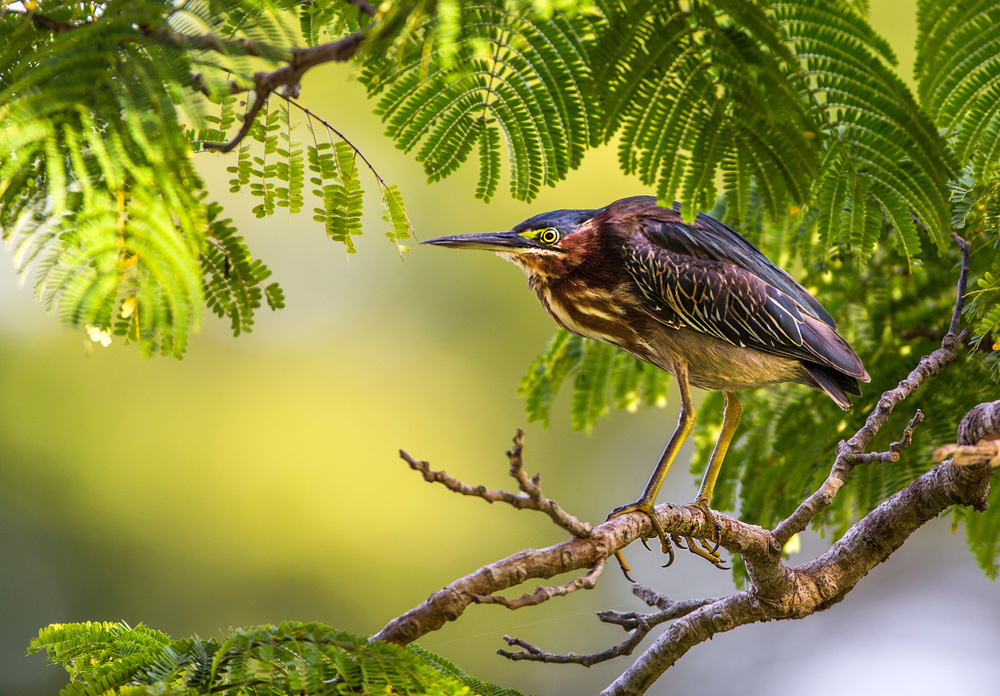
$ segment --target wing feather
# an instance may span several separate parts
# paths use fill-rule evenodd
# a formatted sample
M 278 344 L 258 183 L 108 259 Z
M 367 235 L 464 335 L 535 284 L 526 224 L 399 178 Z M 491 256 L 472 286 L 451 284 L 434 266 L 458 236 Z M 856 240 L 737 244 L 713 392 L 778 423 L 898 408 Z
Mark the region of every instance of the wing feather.
M 624 246 L 625 265 L 645 300 L 645 309 L 650 315 L 671 326 L 681 325 L 741 347 L 750 347 L 770 353 L 831 367 L 853 377 L 864 379 L 868 377 L 857 355 L 836 332 L 833 320 L 814 298 L 783 271 L 769 262 L 747 242 L 730 230 L 742 244 L 729 240 L 723 242 L 729 251 L 727 259 L 691 229 L 679 233 L 684 223 L 647 219 L 644 234 L 627 236 Z M 750 267 L 761 264 L 745 258 L 738 264 L 733 258 L 735 249 L 753 250 L 770 269 L 762 277 Z M 697 246 L 692 243 L 694 238 L 702 239 Z
M 672 251 L 683 256 L 720 262 L 741 268 L 781 293 L 803 312 L 836 329 L 834 320 L 818 301 L 814 298 L 783 269 L 774 264 L 752 244 L 728 226 L 704 213 L 699 213 L 693 224 L 686 223 L 680 215 L 678 204 L 672 209 L 657 206 L 654 198 L 649 196 L 637 196 L 616 201 L 600 212 L 609 211 L 611 219 L 630 219 L 632 230 L 637 222 L 652 246 Z

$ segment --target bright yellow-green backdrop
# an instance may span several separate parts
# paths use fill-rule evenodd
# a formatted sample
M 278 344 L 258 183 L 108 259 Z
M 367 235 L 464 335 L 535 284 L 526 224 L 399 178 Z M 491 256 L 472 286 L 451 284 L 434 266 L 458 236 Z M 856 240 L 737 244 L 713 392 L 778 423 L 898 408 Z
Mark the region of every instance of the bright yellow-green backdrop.
M 253 334 L 233 340 L 224 322 L 210 316 L 183 361 L 141 358 L 127 345 L 85 350 L 83 336 L 58 327 L 15 283 L 8 258 L 0 271 L 0 694 L 54 694 L 59 675 L 22 651 L 38 627 L 50 622 L 96 620 L 140 621 L 174 635 L 216 636 L 226 627 L 284 620 L 319 620 L 365 635 L 459 575 L 525 546 L 545 546 L 563 538 L 543 516 L 460 497 L 426 484 L 397 457 L 399 447 L 472 483 L 509 488 L 504 452 L 516 427 L 527 424 L 515 387 L 526 366 L 554 330 L 516 268 L 488 254 L 418 247 L 401 259 L 379 233 L 378 197 L 368 196 L 367 230 L 350 260 L 307 214 L 254 219 L 251 199 L 228 195 L 227 158 L 201 154 L 198 164 L 216 195 L 286 290 L 288 308 L 275 314 L 262 310 Z M 809 672 L 850 656 L 862 666 L 830 687 L 865 692 L 864 684 L 908 685 L 912 694 L 935 681 L 926 664 L 996 673 L 954 642 L 1000 634 L 1000 623 L 975 608 L 981 600 L 997 607 L 998 592 L 977 574 L 956 536 L 941 525 L 925 532 L 831 615 L 798 624 L 745 629 L 698 648 L 656 686 L 657 693 L 700 692 L 778 693 L 805 685 Z M 419 166 L 385 140 L 359 86 L 340 65 L 312 71 L 302 88 L 306 101 L 358 144 L 387 180 L 401 185 L 418 237 L 506 228 L 531 214 L 559 207 L 594 207 L 646 190 L 618 173 L 613 148 L 589 154 L 580 170 L 529 205 L 499 197 L 489 206 L 475 200 L 472 167 L 442 184 L 427 186 Z M 599 625 L 591 614 L 601 608 L 640 609 L 617 571 L 609 571 L 598 590 L 514 614 L 497 607 L 472 607 L 463 619 L 422 642 L 482 677 L 539 694 L 594 694 L 625 666 L 624 661 L 593 669 L 508 663 L 493 655 L 508 632 L 562 652 L 600 649 L 624 637 L 620 630 Z M 611 417 L 590 437 L 569 431 L 565 397 L 556 405 L 551 429 L 527 426 L 526 466 L 567 509 L 593 522 L 637 496 L 674 422 L 676 407 Z M 721 594 L 731 588 L 729 576 L 686 554 L 668 571 L 657 570 L 659 558 L 638 548 L 628 551 L 640 580 L 678 598 Z M 934 613 L 947 644 L 924 659 L 907 623 L 913 602 L 943 594 L 965 586 L 966 603 Z M 877 2 L 875 20 L 910 65 L 915 28 L 911 2 Z M 660 498 L 684 502 L 694 496 L 693 478 L 679 465 Z

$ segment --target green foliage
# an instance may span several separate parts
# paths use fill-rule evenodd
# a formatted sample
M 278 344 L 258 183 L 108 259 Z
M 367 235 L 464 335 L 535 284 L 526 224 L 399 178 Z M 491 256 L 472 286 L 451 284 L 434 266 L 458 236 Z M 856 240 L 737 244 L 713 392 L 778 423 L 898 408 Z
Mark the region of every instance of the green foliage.
M 379 95 L 376 111 L 387 123 L 387 133 L 404 152 L 418 148 L 416 156 L 433 182 L 454 173 L 478 146 L 480 169 L 477 197 L 489 201 L 499 185 L 501 135 L 508 151 L 511 195 L 520 200 L 533 200 L 542 184 L 553 186 L 578 165 L 590 141 L 595 117 L 589 98 L 587 19 L 576 13 L 568 15 L 555 8 L 546 13 L 514 3 L 489 1 L 476 4 L 438 3 L 432 12 L 421 6 L 400 5 L 393 11 L 407 18 L 397 40 L 370 46 L 361 77 L 372 96 Z
M 445 673 L 454 676 L 469 688 L 471 694 L 478 694 L 482 696 L 522 696 L 516 690 L 499 686 L 479 680 L 465 672 L 455 664 L 440 656 L 423 648 L 413 642 L 407 646 L 407 650 L 416 654 L 428 663 Z
M 107 337 L 111 332 L 136 336 L 141 349 L 181 356 L 191 330 L 200 321 L 204 300 L 197 258 L 209 225 L 200 193 L 202 185 L 192 166 L 173 95 L 162 86 L 187 81 L 191 66 L 185 56 L 152 43 L 141 48 L 133 41 L 135 24 L 156 25 L 165 22 L 164 5 L 153 1 L 111 5 L 89 24 L 70 32 L 50 33 L 37 30 L 29 20 L 3 14 L 5 40 L 0 55 L 0 151 L 0 230 L 15 252 L 15 262 L 23 278 L 35 266 L 35 293 L 46 307 L 55 307 L 64 322 Z M 52 18 L 70 20 L 73 7 L 52 7 Z
M 478 146 L 480 176 L 476 196 L 489 201 L 498 185 L 501 135 L 508 152 L 511 195 L 530 201 L 542 184 L 553 185 L 575 167 L 587 147 L 617 139 L 622 170 L 635 174 L 664 201 L 679 199 L 687 216 L 713 205 L 721 189 L 732 217 L 745 213 L 751 186 L 756 186 L 772 219 L 779 219 L 790 208 L 817 205 L 825 223 L 817 245 L 845 244 L 862 262 L 872 255 L 876 242 L 892 234 L 912 259 L 922 252 L 914 218 L 940 248 L 949 229 L 945 190 L 953 165 L 945 143 L 895 71 L 892 50 L 852 5 L 812 0 L 778 4 L 729 1 L 664 3 L 635 0 L 623 3 L 601 2 L 569 12 L 527 10 L 513 3 L 441 4 L 432 12 L 420 5 L 404 7 L 411 15 L 395 40 L 372 47 L 362 78 L 379 101 L 377 109 L 401 150 L 416 151 L 431 181 L 454 173 Z
M 229 219 L 223 220 L 216 219 L 222 210 L 217 204 L 209 204 L 210 231 L 205 249 L 201 255 L 201 261 L 207 306 L 218 315 L 230 317 L 234 335 L 249 332 L 252 328 L 255 310 L 260 307 L 263 299 L 273 311 L 284 306 L 284 298 L 280 286 L 273 282 L 264 286 L 264 281 L 271 276 L 271 271 L 260 261 L 252 258 L 249 251 Z
M 44 652 L 52 663 L 66 668 L 71 681 L 61 693 L 67 696 L 97 696 L 106 695 L 150 696 L 168 694 L 195 696 L 227 692 L 256 695 L 333 694 L 396 694 L 412 696 L 521 696 L 518 692 L 476 680 L 446 660 L 415 645 L 405 648 L 382 642 L 375 642 L 317 623 L 302 624 L 293 622 L 232 630 L 222 640 L 191 638 L 177 640 L 142 625 L 132 628 L 121 623 L 55 624 L 41 630 L 29 649 L 30 653 Z
M 571 418 L 574 428 L 590 432 L 598 418 L 607 414 L 611 407 L 633 411 L 641 404 L 663 406 L 666 402 L 669 374 L 609 345 L 559 330 L 547 346 L 535 360 L 522 380 L 518 390 L 519 396 L 525 397 L 529 421 L 540 421 L 547 426 L 553 399 L 563 382 L 571 375 L 575 375 L 571 411 Z
M 955 159 L 928 114 L 957 137 L 959 160 L 976 166 L 975 178 L 992 165 L 997 113 L 991 33 L 976 29 L 995 25 L 995 8 L 982 2 L 954 10 L 935 2 L 922 2 L 919 73 L 926 114 L 895 72 L 895 57 L 854 3 L 799 0 L 788 3 L 747 3 L 734 0 L 651 2 L 400 2 L 372 20 L 350 2 L 168 2 L 164 0 L 122 0 L 90 13 L 86 3 L 46 4 L 53 27 L 22 14 L 0 13 L 13 39 L 0 53 L 0 108 L 7 127 L 0 142 L 0 226 L 42 270 L 40 297 L 58 305 L 64 320 L 105 333 L 121 323 L 121 306 L 141 305 L 140 346 L 181 355 L 207 295 L 196 270 L 209 236 L 205 193 L 191 166 L 191 153 L 249 135 L 235 147 L 231 191 L 250 190 L 258 217 L 304 209 L 307 185 L 320 201 L 312 215 L 351 254 L 360 233 L 363 191 L 360 168 L 372 170 L 390 226 L 388 238 L 401 249 L 410 232 L 401 198 L 339 131 L 283 93 L 257 106 L 255 76 L 285 66 L 297 44 L 317 45 L 359 30 L 369 37 L 358 56 L 363 80 L 398 147 L 415 153 L 432 181 L 450 175 L 475 152 L 479 161 L 476 196 L 489 201 L 499 189 L 506 149 L 511 196 L 528 201 L 578 166 L 588 148 L 617 139 L 622 169 L 635 173 L 665 201 L 678 197 L 687 216 L 724 196 L 729 219 L 743 219 L 755 194 L 771 221 L 802 208 L 818 216 L 818 234 L 798 240 L 803 258 L 820 258 L 836 244 L 864 263 L 881 243 L 896 245 L 911 264 L 922 255 L 919 229 L 940 248 L 948 226 L 946 187 Z M 159 222 L 126 229 L 125 243 L 147 228 L 170 238 L 156 244 L 144 239 L 147 255 L 121 254 L 118 264 L 79 236 L 77 217 L 108 239 L 119 189 L 126 193 L 126 221 L 135 211 Z M 603 402 L 578 398 L 581 425 L 606 410 Z M 82 243 L 88 250 L 80 259 L 58 257 Z M 116 266 L 139 259 L 127 274 Z
M 1000 6 L 990 0 L 975 0 L 959 3 L 933 2 L 922 0 L 918 5 L 917 59 L 915 69 L 922 104 L 938 125 L 953 137 L 954 149 L 963 164 L 972 163 L 977 171 L 986 172 L 1000 165 L 1000 67 L 996 58 L 1000 48 L 1000 37 L 996 30 L 1000 17 Z
M 45 21 L 34 21 L 32 15 L 0 8 L 0 121 L 0 233 L 12 249 L 21 278 L 33 274 L 36 297 L 69 325 L 84 328 L 92 339 L 106 344 L 114 334 L 136 344 L 144 355 L 157 351 L 181 357 L 207 306 L 217 315 L 230 317 L 235 334 L 252 330 L 254 311 L 265 301 L 272 310 L 284 306 L 279 286 L 261 284 L 270 271 L 254 259 L 230 225 L 218 222 L 219 207 L 210 201 L 191 159 L 198 149 L 225 143 L 243 127 L 248 100 L 234 93 L 247 90 L 260 67 L 273 70 L 289 59 L 299 33 L 288 28 L 289 13 L 298 12 L 304 40 L 313 43 L 364 26 L 359 9 L 348 3 L 271 4 L 236 0 L 214 3 L 155 0 L 122 0 L 112 3 L 45 3 Z M 253 209 L 259 218 L 283 209 L 294 215 L 305 207 L 307 155 L 314 192 L 324 201 L 315 213 L 332 237 L 354 253 L 353 237 L 361 233 L 361 179 L 356 163 L 359 153 L 326 121 L 327 143 L 316 143 L 312 114 L 287 97 L 263 108 L 233 157 L 231 191 L 247 188 L 260 201 Z M 378 182 L 390 227 L 388 236 L 401 252 L 410 229 L 400 192 L 371 170 Z M 296 111 L 305 114 L 314 145 L 306 149 L 297 137 Z M 333 153 L 332 168 L 320 160 L 326 147 Z
M 737 2 L 693 3 L 636 2 L 609 7 L 609 28 L 601 38 L 594 60 L 595 82 L 603 86 L 604 139 L 620 133 L 619 157 L 624 170 L 637 173 L 645 185 L 655 185 L 661 201 L 680 200 L 686 216 L 714 205 L 719 168 L 730 218 L 744 217 L 751 185 L 756 186 L 772 219 L 779 219 L 789 209 L 815 204 L 823 217 L 820 245 L 844 244 L 864 261 L 881 237 L 883 212 L 890 212 L 887 234 L 895 231 L 911 256 L 921 252 L 910 210 L 941 246 L 948 219 L 943 191 L 951 169 L 944 143 L 895 72 L 892 52 L 861 15 L 845 4 L 809 0 L 774 5 Z

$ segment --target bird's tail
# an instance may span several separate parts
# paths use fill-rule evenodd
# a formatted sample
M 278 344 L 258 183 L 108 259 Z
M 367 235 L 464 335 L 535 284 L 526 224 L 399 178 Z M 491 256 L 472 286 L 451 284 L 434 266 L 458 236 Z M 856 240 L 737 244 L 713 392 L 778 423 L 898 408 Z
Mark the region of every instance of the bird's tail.
M 851 405 L 848 394 L 857 396 L 861 395 L 860 385 L 857 379 L 829 367 L 815 363 L 803 362 L 803 366 L 815 382 L 814 387 L 826 393 L 845 411 L 849 409 Z

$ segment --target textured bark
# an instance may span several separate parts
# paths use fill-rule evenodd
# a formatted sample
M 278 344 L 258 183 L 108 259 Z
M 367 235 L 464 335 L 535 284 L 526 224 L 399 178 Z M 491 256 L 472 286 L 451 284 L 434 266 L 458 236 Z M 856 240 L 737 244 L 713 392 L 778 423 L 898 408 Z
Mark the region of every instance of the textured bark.
M 955 504 L 977 506 L 982 504 L 992 470 L 986 467 L 966 468 L 944 463 L 931 470 L 885 501 L 855 525 L 822 556 L 797 568 L 787 570 L 780 594 L 763 595 L 754 576 L 752 588 L 706 606 L 677 621 L 654 642 L 602 695 L 615 696 L 642 694 L 671 666 L 691 648 L 719 633 L 750 623 L 780 619 L 800 619 L 838 603 L 864 576 L 898 549 L 915 530 Z

